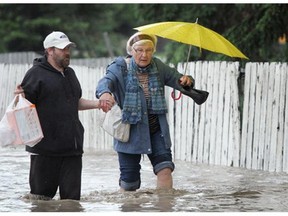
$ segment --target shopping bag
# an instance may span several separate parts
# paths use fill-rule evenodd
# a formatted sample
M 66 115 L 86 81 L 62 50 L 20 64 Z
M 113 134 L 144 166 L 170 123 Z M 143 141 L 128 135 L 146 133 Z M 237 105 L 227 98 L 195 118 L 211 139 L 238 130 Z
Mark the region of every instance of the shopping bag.
M 7 115 L 4 115 L 0 122 L 0 146 L 4 146 L 11 145 L 14 141 L 16 139 L 16 135 L 15 133 L 10 126 L 7 119 Z
M 8 107 L 5 114 L 7 119 L 8 124 L 15 134 L 15 138 L 12 145 L 19 145 L 23 144 L 32 147 L 38 143 L 44 137 L 36 109 L 35 105 L 26 99 L 20 94 L 16 95 L 11 103 Z
M 122 142 L 126 142 L 129 140 L 130 132 L 130 124 L 124 123 L 122 121 L 122 111 L 120 107 L 116 104 L 111 108 L 111 110 L 104 114 L 100 123 L 101 126 L 105 131 L 116 139 Z

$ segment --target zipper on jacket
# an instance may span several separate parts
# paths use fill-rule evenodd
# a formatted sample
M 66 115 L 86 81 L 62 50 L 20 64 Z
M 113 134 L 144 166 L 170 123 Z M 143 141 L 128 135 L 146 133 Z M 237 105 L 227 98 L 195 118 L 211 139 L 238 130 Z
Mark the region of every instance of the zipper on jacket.
M 74 138 L 75 149 L 77 149 L 77 141 L 75 137 Z

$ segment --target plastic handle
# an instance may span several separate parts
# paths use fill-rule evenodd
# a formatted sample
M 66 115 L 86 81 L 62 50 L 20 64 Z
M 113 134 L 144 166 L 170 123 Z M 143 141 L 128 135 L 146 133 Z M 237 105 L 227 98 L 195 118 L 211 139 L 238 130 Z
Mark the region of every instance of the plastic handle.
M 175 91 L 174 89 L 171 93 L 171 97 L 175 100 L 179 100 L 181 98 L 182 94 L 181 91 L 178 97 L 175 96 Z

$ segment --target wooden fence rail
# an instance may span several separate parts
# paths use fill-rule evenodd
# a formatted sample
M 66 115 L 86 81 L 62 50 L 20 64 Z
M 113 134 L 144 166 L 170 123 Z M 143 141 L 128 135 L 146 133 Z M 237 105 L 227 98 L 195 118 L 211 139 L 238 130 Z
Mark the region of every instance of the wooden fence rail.
M 243 110 L 243 116 L 240 110 L 240 101 L 238 81 L 239 73 L 239 62 L 204 62 L 188 62 L 188 73 L 196 79 L 196 88 L 206 90 L 210 92 L 207 102 L 200 106 L 196 105 L 190 98 L 184 96 L 176 102 L 170 96 L 172 89 L 168 87 L 165 89 L 169 112 L 167 115 L 173 144 L 173 150 L 174 158 L 195 163 L 202 163 L 214 165 L 221 165 L 280 172 L 288 172 L 288 104 L 287 63 L 247 63 L 245 69 L 245 80 Z M 102 110 L 90 110 L 88 111 L 80 111 L 80 117 L 85 129 L 85 139 L 84 144 L 86 150 L 100 151 L 112 149 L 112 138 L 99 127 L 98 123 Z M 0 64 L 0 86 L 1 90 L 0 105 L 0 118 L 4 115 L 5 109 L 12 100 L 15 87 L 22 79 L 31 64 Z M 84 98 L 95 99 L 95 91 L 98 80 L 105 74 L 105 67 L 90 67 L 78 65 L 71 65 L 75 70 L 81 84 Z M 178 64 L 177 68 L 180 72 L 184 72 L 185 64 Z

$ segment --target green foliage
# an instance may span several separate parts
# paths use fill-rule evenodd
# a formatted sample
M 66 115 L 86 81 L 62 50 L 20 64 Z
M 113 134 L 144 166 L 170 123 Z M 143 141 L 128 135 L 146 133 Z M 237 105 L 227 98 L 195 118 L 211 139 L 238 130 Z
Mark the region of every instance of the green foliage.
M 62 31 L 66 33 L 72 41 L 75 41 L 77 45 L 75 52 L 73 53 L 75 57 L 99 57 L 108 56 L 108 52 L 104 40 L 103 32 L 108 32 L 113 49 L 115 55 L 120 55 L 125 51 L 124 40 L 126 40 L 130 33 L 128 29 L 132 29 L 133 20 L 128 12 L 133 10 L 129 9 L 132 5 L 116 4 L 113 5 L 109 4 L 0 4 L 0 34 L 2 39 L 0 42 L 0 52 L 30 51 L 43 52 L 43 48 L 42 43 L 47 34 L 55 30 Z
M 288 4 L 176 4 L 166 4 L 164 5 L 139 5 L 138 10 L 138 17 L 146 17 L 140 20 L 142 25 L 155 22 L 166 21 L 179 21 L 194 22 L 198 17 L 198 23 L 217 32 L 225 37 L 253 61 L 288 61 L 287 48 L 287 43 L 282 45 L 278 43 L 278 38 L 284 34 L 288 37 Z M 167 53 L 167 60 L 174 63 L 186 59 L 188 52 L 188 47 L 170 42 L 166 44 L 165 52 Z M 236 60 L 241 61 L 241 59 L 232 59 L 229 57 L 194 48 L 191 55 L 190 60 Z
M 287 43 L 278 43 L 279 37 L 288 37 L 288 4 L 170 4 L 165 4 L 0 4 L 0 34 L 1 38 L 0 45 L 0 52 L 29 51 L 43 52 L 42 43 L 46 35 L 55 30 L 64 31 L 71 40 L 77 42 L 77 47 L 73 57 L 104 57 L 110 54 L 104 39 L 104 34 L 110 42 L 114 55 L 126 55 L 125 47 L 128 37 L 135 32 L 134 27 L 162 21 L 176 21 L 195 22 L 198 17 L 198 23 L 219 33 L 231 42 L 253 61 L 288 61 Z M 186 61 L 189 46 L 168 40 L 159 38 L 157 50 L 157 55 L 164 56 L 170 62 L 175 63 L 181 61 Z M 240 60 L 193 47 L 189 60 Z
M 279 44 L 278 39 L 285 34 L 288 35 L 288 31 L 287 27 L 288 21 L 288 15 L 286 11 L 288 10 L 287 5 L 275 4 L 261 4 L 257 5 L 242 5 L 236 8 L 241 16 L 241 21 L 238 26 L 235 25 L 227 29 L 226 33 L 232 41 L 235 40 L 240 48 L 242 46 L 242 51 L 250 57 L 250 61 L 288 61 L 288 56 L 284 54 L 287 49 L 287 44 Z M 240 11 L 245 11 L 241 13 Z

